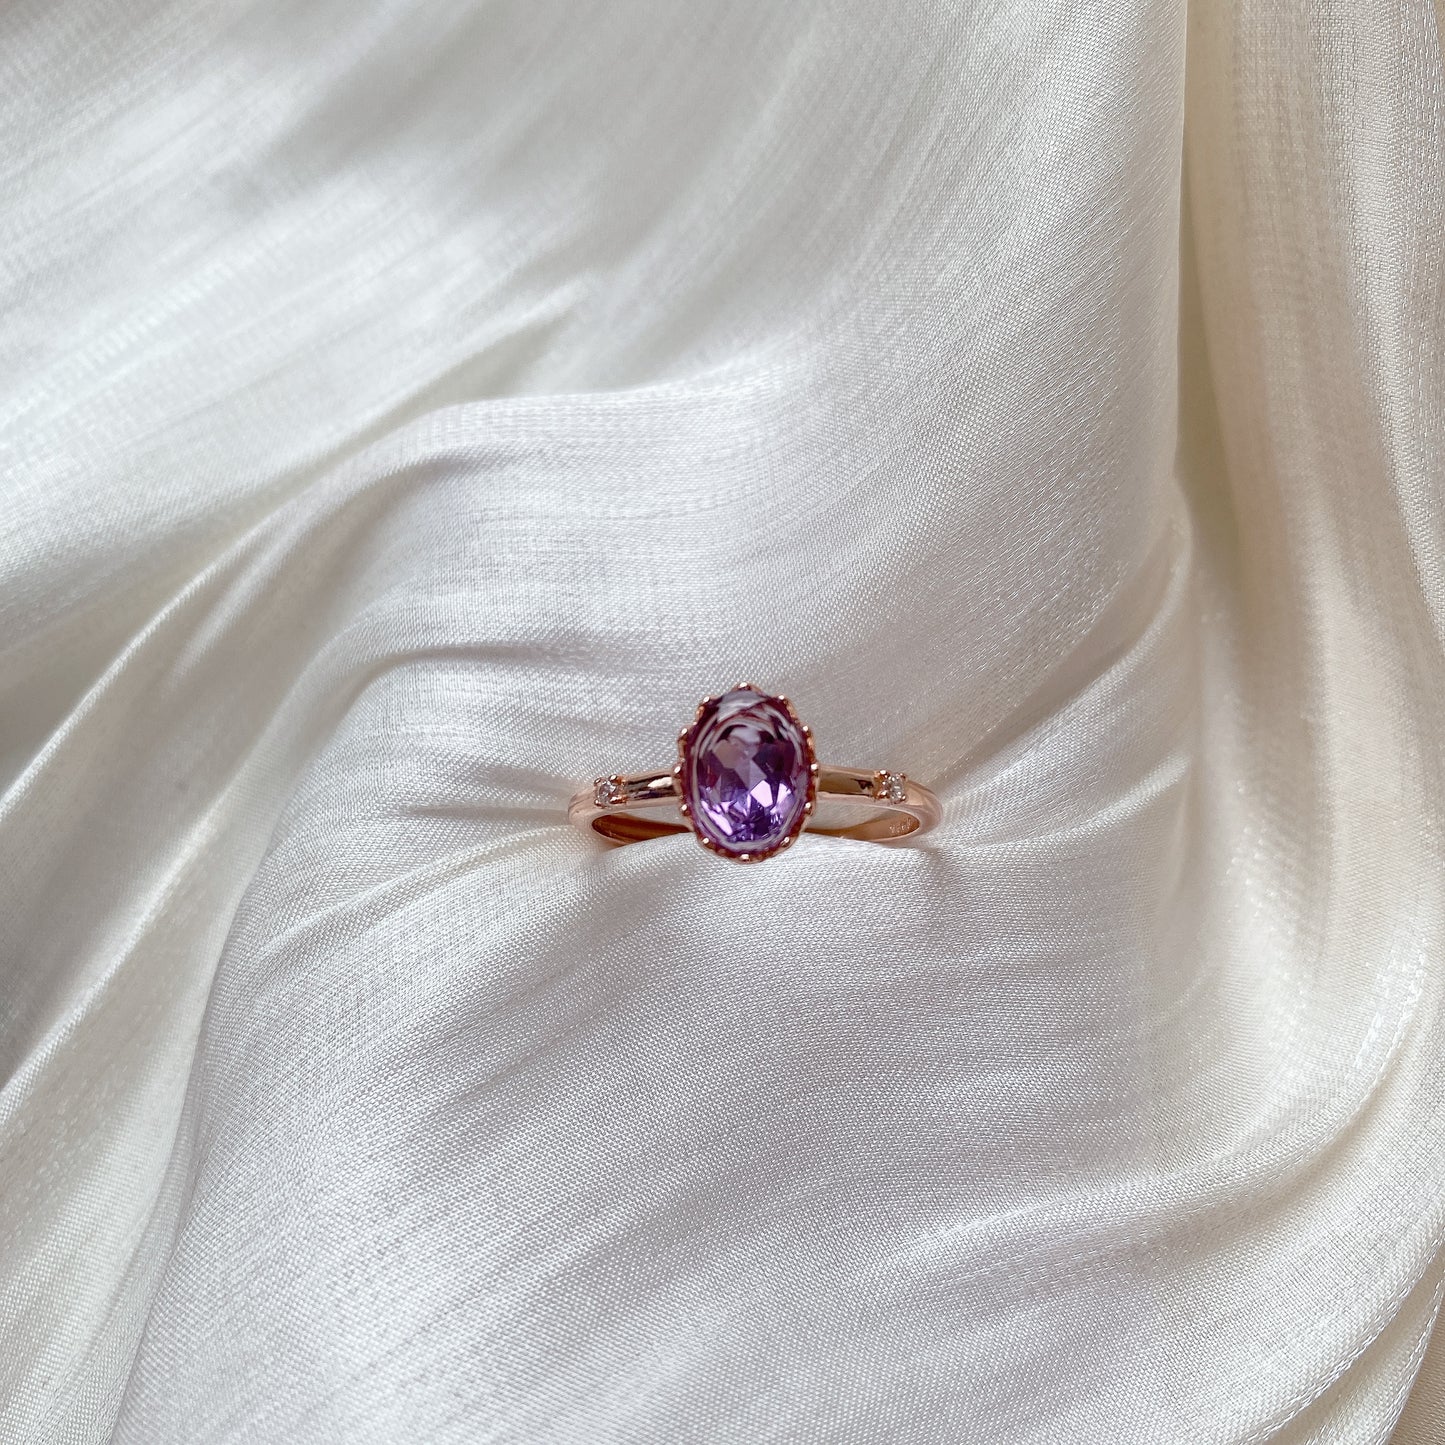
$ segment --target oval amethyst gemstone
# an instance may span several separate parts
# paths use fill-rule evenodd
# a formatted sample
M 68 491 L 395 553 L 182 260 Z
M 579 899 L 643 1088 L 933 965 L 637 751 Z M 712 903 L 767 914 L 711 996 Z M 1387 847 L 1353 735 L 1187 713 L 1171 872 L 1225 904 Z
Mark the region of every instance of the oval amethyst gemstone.
M 775 849 L 798 830 L 808 800 L 811 756 L 808 740 L 782 701 L 742 687 L 709 702 L 691 730 L 684 746 L 682 788 L 697 832 L 726 853 L 754 855 Z

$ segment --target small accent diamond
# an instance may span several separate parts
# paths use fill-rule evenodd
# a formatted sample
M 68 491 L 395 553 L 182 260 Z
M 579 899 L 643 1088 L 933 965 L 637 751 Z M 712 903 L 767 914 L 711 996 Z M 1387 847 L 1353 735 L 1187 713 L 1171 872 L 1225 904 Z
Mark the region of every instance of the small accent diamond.
M 875 784 L 875 797 L 882 801 L 895 804 L 902 803 L 907 796 L 907 780 L 905 774 L 888 771 L 880 773 Z
M 626 800 L 627 792 L 626 787 L 620 776 L 598 777 L 594 783 L 594 804 L 599 807 L 613 806 Z

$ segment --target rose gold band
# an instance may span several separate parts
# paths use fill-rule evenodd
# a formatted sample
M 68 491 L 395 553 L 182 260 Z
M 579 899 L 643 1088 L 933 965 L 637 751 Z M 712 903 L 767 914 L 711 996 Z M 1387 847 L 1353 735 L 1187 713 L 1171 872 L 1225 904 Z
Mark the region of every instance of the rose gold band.
M 933 792 L 898 773 L 844 768 L 820 764 L 816 774 L 816 812 L 809 812 L 807 830 L 830 836 L 891 844 L 923 833 L 939 823 L 942 809 Z M 570 799 L 567 819 L 576 827 L 592 830 L 611 843 L 619 845 L 691 831 L 677 810 L 682 797 L 677 768 L 603 778 Z M 829 814 L 842 810 L 864 814 L 853 821 L 818 821 L 818 813 L 826 809 Z

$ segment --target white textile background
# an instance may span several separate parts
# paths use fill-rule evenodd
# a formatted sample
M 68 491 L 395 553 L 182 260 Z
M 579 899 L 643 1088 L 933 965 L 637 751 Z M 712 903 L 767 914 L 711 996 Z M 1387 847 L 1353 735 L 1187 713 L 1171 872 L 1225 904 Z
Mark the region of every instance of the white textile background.
M 1439 1445 L 1445 1345 L 1428 1346 L 1445 1276 L 1445 919 L 1442 73 L 1436 13 L 1426 0 L 1290 0 L 561 4 L 548 0 L 10 0 L 0 15 L 0 1431 L 4 1442 L 885 1442 Z M 831 762 L 904 767 L 945 799 L 943 829 L 904 850 L 815 838 L 757 869 L 722 864 L 682 837 L 611 851 L 564 826 L 567 795 L 596 773 L 664 762 L 697 697 L 744 676 L 793 696 Z

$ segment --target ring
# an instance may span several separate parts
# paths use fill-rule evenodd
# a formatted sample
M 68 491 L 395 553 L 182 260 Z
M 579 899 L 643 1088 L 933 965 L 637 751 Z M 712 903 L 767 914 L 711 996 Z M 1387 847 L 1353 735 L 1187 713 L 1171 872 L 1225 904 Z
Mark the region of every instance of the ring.
M 790 847 L 805 828 L 829 836 L 892 844 L 925 832 L 940 822 L 941 808 L 935 795 L 900 772 L 829 766 L 816 761 L 811 730 L 802 723 L 788 698 L 765 694 L 750 683 L 741 683 L 724 694 L 702 700 L 692 723 L 678 734 L 676 764 L 669 769 L 599 777 L 568 804 L 568 820 L 618 846 L 690 830 L 708 851 L 738 862 L 758 862 Z M 682 823 L 654 814 L 680 812 Z

